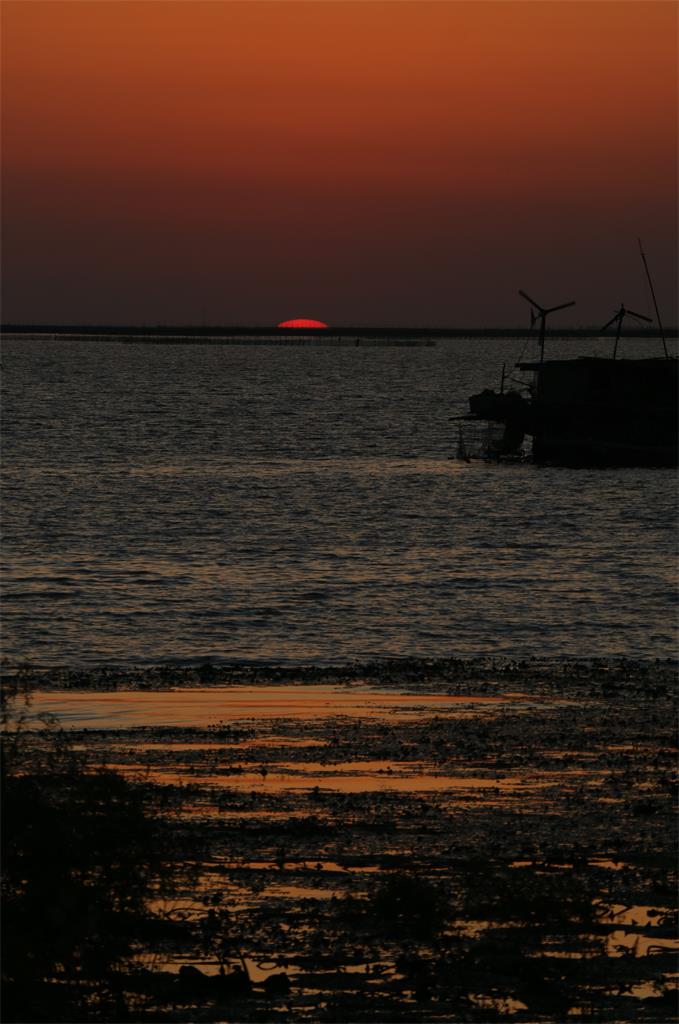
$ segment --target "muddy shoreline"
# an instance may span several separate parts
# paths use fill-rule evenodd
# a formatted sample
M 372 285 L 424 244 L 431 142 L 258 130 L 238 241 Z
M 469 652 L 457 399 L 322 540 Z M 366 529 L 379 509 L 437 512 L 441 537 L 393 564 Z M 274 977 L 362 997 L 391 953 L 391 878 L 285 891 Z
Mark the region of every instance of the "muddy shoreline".
M 296 685 L 369 683 L 376 686 L 436 688 L 453 685 L 461 692 L 477 692 L 479 684 L 489 686 L 518 682 L 545 692 L 580 685 L 674 687 L 678 679 L 679 659 L 647 660 L 623 658 L 542 659 L 472 658 L 383 658 L 372 661 L 330 665 L 285 665 L 273 662 L 219 663 L 206 658 L 198 663 L 183 666 L 172 663 L 148 665 L 60 666 L 49 667 L 26 664 L 5 663 L 2 667 L 3 682 L 9 686 L 19 685 L 26 690 L 77 689 L 103 691 L 121 689 L 161 690 L 176 687 L 196 687 L 234 685 Z
M 137 922 L 133 952 L 116 967 L 116 1001 L 90 980 L 91 1019 L 146 1021 L 522 1021 L 668 1021 L 676 1009 L 676 665 L 672 663 L 590 662 L 557 664 L 402 660 L 373 666 L 303 669 L 204 665 L 189 669 L 22 672 L 10 684 L 25 692 L 151 690 L 221 686 L 298 685 L 340 684 L 360 702 L 363 684 L 411 695 L 446 693 L 497 700 L 454 701 L 402 715 L 390 705 L 365 705 L 360 715 L 325 713 L 304 718 L 247 716 L 196 726 L 67 729 L 67 745 L 82 774 L 102 770 L 121 776 L 145 802 L 161 835 L 164 863 Z M 30 730 L 22 737 L 24 766 L 34 772 L 55 762 L 50 730 Z M 40 999 L 54 999 L 55 979 L 14 995 L 23 1009 L 6 1019 L 39 1020 Z

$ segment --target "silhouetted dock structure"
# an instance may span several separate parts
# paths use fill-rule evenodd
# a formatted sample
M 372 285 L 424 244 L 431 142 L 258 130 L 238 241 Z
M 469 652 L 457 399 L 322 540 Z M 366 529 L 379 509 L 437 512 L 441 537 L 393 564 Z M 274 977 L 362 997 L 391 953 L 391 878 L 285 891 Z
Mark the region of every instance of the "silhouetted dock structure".
M 678 442 L 679 380 L 677 359 L 669 356 L 666 339 L 653 293 L 664 358 L 617 359 L 624 318 L 628 315 L 649 322 L 649 318 L 626 309 L 624 304 L 597 334 L 601 335 L 615 323 L 616 337 L 611 357 L 545 360 L 546 319 L 549 314 L 573 305 L 570 301 L 547 309 L 520 289 L 519 294 L 531 305 L 531 328 L 539 320 L 539 362 L 517 362 L 518 370 L 534 374 L 532 381 L 523 382 L 523 391 L 504 391 L 505 367 L 499 393 L 489 389 L 469 398 L 470 415 L 461 419 L 504 426 L 503 436 L 490 442 L 484 455 L 490 458 L 517 458 L 522 454 L 525 435 L 532 437 L 532 456 L 536 462 L 575 466 L 676 466 L 678 462 Z M 469 452 L 461 430 L 458 449 Z

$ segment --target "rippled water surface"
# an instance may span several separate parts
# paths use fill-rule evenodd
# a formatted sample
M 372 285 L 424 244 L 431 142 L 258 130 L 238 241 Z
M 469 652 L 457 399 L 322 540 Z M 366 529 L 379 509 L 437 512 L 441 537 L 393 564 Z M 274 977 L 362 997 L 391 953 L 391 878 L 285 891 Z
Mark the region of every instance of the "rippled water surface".
M 6 341 L 3 346 L 4 656 L 45 665 L 206 659 L 337 662 L 386 655 L 618 655 L 662 657 L 675 655 L 675 473 L 667 470 L 575 470 L 456 462 L 453 415 L 465 411 L 468 394 L 498 382 L 500 365 L 516 361 L 522 346 L 511 340 L 439 340 L 435 347 L 289 347 L 233 345 L 130 345 L 99 341 Z M 590 342 L 551 342 L 553 357 L 596 351 Z M 648 354 L 649 343 L 626 342 L 625 355 Z

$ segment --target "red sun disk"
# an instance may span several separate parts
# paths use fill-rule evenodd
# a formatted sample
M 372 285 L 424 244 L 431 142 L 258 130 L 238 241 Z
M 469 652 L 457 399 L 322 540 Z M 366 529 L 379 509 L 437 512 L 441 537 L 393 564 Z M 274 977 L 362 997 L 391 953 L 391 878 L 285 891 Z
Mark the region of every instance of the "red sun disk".
M 277 328 L 288 328 L 303 329 L 316 328 L 327 329 L 329 325 L 319 320 L 303 318 L 296 318 L 279 323 Z

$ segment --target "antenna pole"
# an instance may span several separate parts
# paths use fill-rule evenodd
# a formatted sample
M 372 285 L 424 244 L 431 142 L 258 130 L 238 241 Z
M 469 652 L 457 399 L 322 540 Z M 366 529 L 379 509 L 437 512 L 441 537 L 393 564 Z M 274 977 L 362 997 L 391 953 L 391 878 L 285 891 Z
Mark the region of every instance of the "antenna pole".
M 641 255 L 648 281 L 661 334 L 665 358 L 668 359 L 669 357 L 664 330 L 662 323 L 653 285 L 645 254 L 642 247 L 641 239 L 638 239 L 639 247 Z
M 546 313 L 541 310 L 540 321 L 540 333 L 539 337 L 540 349 L 540 363 L 544 363 L 544 347 L 545 339 L 546 317 Z
M 624 307 L 621 303 L 621 307 L 616 319 L 617 319 L 617 329 L 615 342 L 613 356 L 614 361 L 617 356 L 618 345 L 621 333 L 623 318 L 624 320 Z

